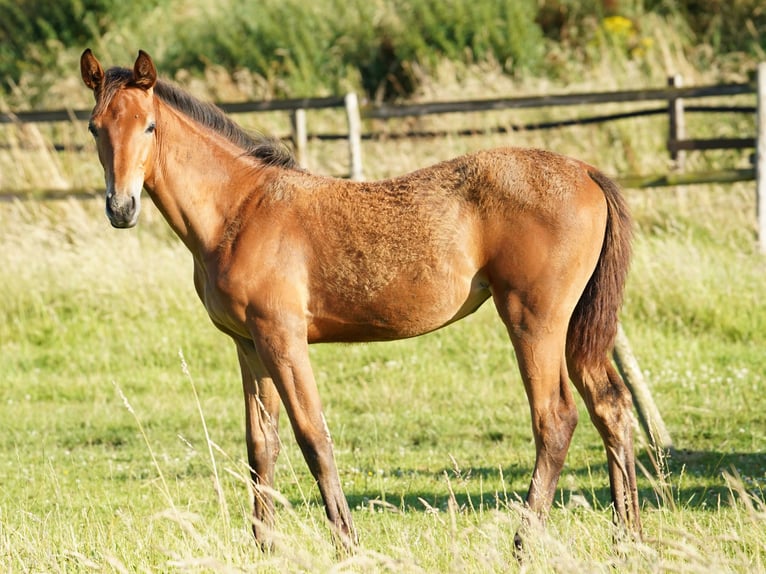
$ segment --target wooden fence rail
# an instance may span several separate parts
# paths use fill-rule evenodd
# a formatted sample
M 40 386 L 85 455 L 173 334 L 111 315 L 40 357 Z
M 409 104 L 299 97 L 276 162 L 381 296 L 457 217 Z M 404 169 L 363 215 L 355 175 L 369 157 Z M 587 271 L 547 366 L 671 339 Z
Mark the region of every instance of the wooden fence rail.
M 755 93 L 755 85 L 750 83 L 706 86 L 633 90 L 570 94 L 532 96 L 509 98 L 424 103 L 404 105 L 384 105 L 373 108 L 367 113 L 367 117 L 382 119 L 411 116 L 422 116 L 431 114 L 458 113 L 512 109 L 568 106 L 611 103 L 633 103 L 647 101 L 668 100 L 680 98 L 695 98 L 719 96 L 729 96 Z
M 677 125 L 684 112 L 715 113 L 756 113 L 757 108 L 752 106 L 684 106 L 679 116 L 677 104 L 685 99 L 755 94 L 757 90 L 756 83 L 744 83 L 707 86 L 669 88 L 536 96 L 394 105 L 367 106 L 359 110 L 360 119 L 386 120 L 408 117 L 422 117 L 428 115 L 571 106 L 612 103 L 631 103 L 651 101 L 667 101 L 667 106 L 610 114 L 509 126 L 499 126 L 488 130 L 500 133 L 515 131 L 548 129 L 607 122 L 636 117 L 665 114 L 669 115 L 673 135 L 679 135 Z M 347 107 L 348 96 L 223 103 L 217 104 L 223 111 L 230 114 L 284 111 L 300 116 L 294 130 L 305 129 L 305 111 L 322 109 Z M 0 113 L 0 124 L 82 121 L 89 119 L 90 110 L 59 109 L 59 110 L 8 112 Z M 674 153 L 683 150 L 736 149 L 755 148 L 755 138 L 686 139 L 672 136 L 668 141 L 668 151 Z M 386 138 L 438 137 L 449 134 L 458 135 L 471 135 L 478 132 L 473 130 L 413 131 L 400 134 L 385 134 Z M 348 134 L 309 134 L 304 139 L 348 139 Z M 381 133 L 367 132 L 360 136 L 366 140 L 381 137 Z
M 345 106 L 345 96 L 333 96 L 321 98 L 304 98 L 279 100 L 221 103 L 216 104 L 224 111 L 229 114 L 281 111 L 310 110 L 334 108 L 339 108 Z M 77 120 L 89 120 L 91 109 L 84 110 L 58 109 L 60 110 L 8 112 L 0 113 L 0 124 L 7 123 L 36 123 L 63 122 Z

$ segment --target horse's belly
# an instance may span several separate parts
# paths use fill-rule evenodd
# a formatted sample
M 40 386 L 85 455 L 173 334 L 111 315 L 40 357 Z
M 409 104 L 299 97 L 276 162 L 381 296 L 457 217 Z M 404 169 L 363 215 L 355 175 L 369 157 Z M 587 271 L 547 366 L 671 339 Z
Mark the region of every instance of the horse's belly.
M 367 299 L 358 296 L 342 297 L 315 310 L 309 323 L 309 342 L 345 342 L 394 340 L 412 337 L 433 331 L 473 313 L 490 296 L 489 285 L 484 277 L 478 275 L 468 280 L 456 280 L 449 284 L 423 283 L 398 287 L 394 285 L 374 298 Z

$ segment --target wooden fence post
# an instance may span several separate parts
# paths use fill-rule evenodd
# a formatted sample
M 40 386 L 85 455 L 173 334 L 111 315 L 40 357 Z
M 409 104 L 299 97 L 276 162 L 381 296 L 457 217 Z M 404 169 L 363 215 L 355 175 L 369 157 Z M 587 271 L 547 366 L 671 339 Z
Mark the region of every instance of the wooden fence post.
M 653 448 L 657 449 L 672 450 L 673 446 L 671 438 L 644 378 L 621 324 L 619 324 L 613 353 L 613 357 L 618 369 L 633 397 L 633 401 L 639 416 L 639 421 Z
M 344 99 L 349 131 L 349 135 L 350 179 L 359 181 L 363 179 L 361 149 L 361 120 L 357 96 L 356 93 L 347 93 Z
M 676 170 L 683 171 L 685 164 L 685 152 L 678 149 L 675 144 L 686 137 L 684 110 L 684 98 L 676 97 L 668 99 L 669 125 L 669 140 L 670 156 Z M 683 87 L 683 79 L 680 74 L 676 74 L 668 78 L 668 86 L 673 87 Z
M 294 109 L 290 115 L 291 125 L 291 135 L 295 153 L 299 166 L 305 169 L 308 168 L 307 155 L 307 139 L 306 110 L 302 108 Z
M 758 242 L 758 248 L 761 253 L 766 254 L 766 62 L 761 62 L 758 67 L 757 80 L 757 121 L 756 160 L 755 164 L 756 178 L 756 202 Z

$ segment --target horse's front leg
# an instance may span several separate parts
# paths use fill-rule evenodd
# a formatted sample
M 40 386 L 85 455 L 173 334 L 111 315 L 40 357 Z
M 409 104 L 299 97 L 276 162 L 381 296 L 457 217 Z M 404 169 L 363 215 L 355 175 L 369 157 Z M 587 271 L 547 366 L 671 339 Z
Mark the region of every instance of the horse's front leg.
M 253 532 L 257 542 L 265 549 L 271 547 L 271 533 L 274 523 L 274 505 L 271 490 L 274 485 L 274 470 L 280 447 L 278 432 L 279 397 L 272 379 L 268 374 L 256 352 L 252 342 L 237 340 L 237 347 L 244 391 L 246 422 L 246 443 L 252 483 L 254 491 L 253 510 Z
M 254 324 L 253 334 L 258 354 L 271 374 L 290 420 L 297 441 L 310 470 L 317 483 L 324 502 L 326 513 L 336 535 L 343 546 L 350 547 L 358 542 L 347 501 L 343 492 L 335 462 L 330 434 L 323 413 L 316 383 L 309 360 L 307 339 L 304 325 L 297 320 L 289 325 L 260 321 Z

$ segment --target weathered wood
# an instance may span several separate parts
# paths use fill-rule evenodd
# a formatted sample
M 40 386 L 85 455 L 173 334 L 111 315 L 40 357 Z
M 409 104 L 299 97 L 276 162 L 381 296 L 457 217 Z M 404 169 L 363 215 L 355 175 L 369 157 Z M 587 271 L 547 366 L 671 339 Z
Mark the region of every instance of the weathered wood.
M 532 96 L 513 98 L 428 103 L 405 105 L 385 105 L 367 109 L 365 117 L 381 119 L 442 113 L 460 113 L 519 108 L 531 108 L 609 103 L 625 103 L 678 98 L 687 98 L 736 95 L 753 93 L 756 87 L 749 83 L 673 88 L 632 90 L 605 92 Z M 278 100 L 239 102 L 217 104 L 224 111 L 231 114 L 253 112 L 284 111 L 335 108 L 345 106 L 345 97 L 333 96 L 321 98 L 302 98 Z M 63 110 L 21 111 L 13 113 L 0 113 L 0 123 L 33 122 L 52 122 L 89 119 L 90 110 Z
M 363 180 L 361 145 L 362 130 L 361 127 L 361 120 L 357 95 L 352 92 L 345 95 L 345 106 L 348 124 L 349 136 L 348 134 L 350 165 L 350 171 L 349 176 L 351 180 Z
M 668 99 L 669 129 L 668 147 L 671 159 L 674 163 L 675 170 L 683 171 L 685 163 L 685 153 L 675 145 L 680 141 L 685 139 L 686 133 L 684 110 L 684 101 L 681 97 Z M 683 83 L 683 78 L 679 73 L 668 78 L 668 85 L 672 87 L 682 87 Z
M 70 189 L 66 190 L 65 189 L 28 189 L 6 190 L 0 191 L 0 202 L 7 203 L 29 201 L 48 201 L 71 200 L 88 200 L 99 199 L 103 202 L 104 191 L 85 189 Z
M 601 92 L 581 94 L 562 94 L 479 100 L 423 103 L 407 105 L 383 105 L 367 110 L 365 117 L 379 119 L 436 114 L 475 112 L 508 109 L 611 103 L 627 103 L 685 97 L 685 98 L 752 94 L 755 90 L 754 85 L 749 83 L 706 86 Z
M 344 96 L 333 96 L 320 98 L 305 98 L 225 103 L 220 103 L 216 105 L 228 114 L 282 111 L 335 108 L 344 107 Z M 81 110 L 61 109 L 59 110 L 33 111 L 23 111 L 8 113 L 0 113 L 0 123 L 38 123 L 61 122 L 75 120 L 88 120 L 92 110 Z
M 329 96 L 331 97 L 313 98 L 302 98 L 228 103 L 222 103 L 216 104 L 225 112 L 231 114 L 253 112 L 284 111 L 290 111 L 300 109 L 308 110 L 311 109 L 317 109 L 338 108 L 344 106 L 344 98 L 341 96 Z
M 0 113 L 0 124 L 15 123 L 44 123 L 74 121 L 85 121 L 89 119 L 91 114 L 91 110 L 81 110 L 62 109 L 58 110 L 25 111 Z
M 684 140 L 668 141 L 668 148 L 671 153 L 678 152 L 685 150 L 695 150 L 699 151 L 717 149 L 746 149 L 755 147 L 756 141 L 754 137 L 748 138 L 721 138 L 699 139 L 688 139 Z
M 291 120 L 291 137 L 293 144 L 293 149 L 298 163 L 303 169 L 308 169 L 307 152 L 307 143 L 308 139 L 307 128 L 306 111 L 303 107 L 293 111 L 290 116 Z
M 754 180 L 756 176 L 754 168 L 743 168 L 739 169 L 721 170 L 705 172 L 676 173 L 649 175 L 628 175 L 615 177 L 621 186 L 627 188 L 639 188 L 718 183 L 730 183 Z
M 766 254 L 766 63 L 760 63 L 758 67 L 757 94 L 758 110 L 757 117 L 756 174 L 757 172 L 756 195 L 757 226 L 758 234 L 758 243 L 760 252 Z
M 613 357 L 618 369 L 633 397 L 633 402 L 639 417 L 639 421 L 651 444 L 655 449 L 659 448 L 668 450 L 673 448 L 672 440 L 653 398 L 642 372 L 630 346 L 628 339 L 621 325 L 619 325 L 613 353 Z

